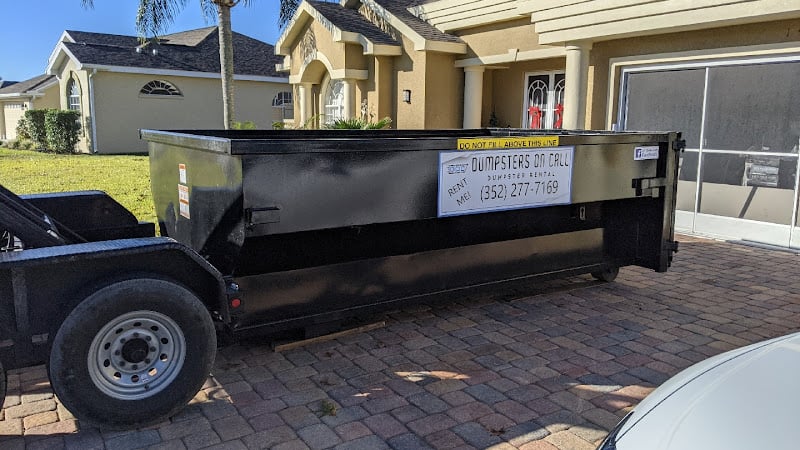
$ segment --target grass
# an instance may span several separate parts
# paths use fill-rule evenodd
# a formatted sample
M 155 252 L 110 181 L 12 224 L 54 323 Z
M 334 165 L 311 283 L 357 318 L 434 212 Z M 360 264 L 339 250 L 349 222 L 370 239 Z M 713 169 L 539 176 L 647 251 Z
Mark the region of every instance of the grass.
M 105 191 L 134 214 L 139 220 L 155 222 L 155 213 L 150 188 L 148 156 L 109 155 L 60 155 L 30 151 L 0 148 L 0 184 L 18 194 L 26 194 L 83 190 L 100 190 Z

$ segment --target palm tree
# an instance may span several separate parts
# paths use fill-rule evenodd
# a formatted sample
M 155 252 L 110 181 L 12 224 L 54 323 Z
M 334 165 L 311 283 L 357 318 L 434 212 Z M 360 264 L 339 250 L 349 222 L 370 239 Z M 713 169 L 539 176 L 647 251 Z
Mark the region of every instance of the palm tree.
M 230 129 L 234 123 L 233 60 L 233 46 L 231 22 L 231 9 L 241 3 L 246 6 L 250 4 L 252 0 L 199 0 L 203 12 L 206 18 L 212 18 L 216 13 L 218 25 L 223 102 L 223 116 L 225 129 Z M 158 36 L 167 31 L 168 27 L 187 4 L 190 0 L 139 0 L 136 22 L 137 29 L 140 39 L 144 40 L 149 36 Z M 279 24 L 282 28 L 290 21 L 301 0 L 280 0 Z M 89 8 L 93 7 L 94 0 L 81 0 L 83 7 Z

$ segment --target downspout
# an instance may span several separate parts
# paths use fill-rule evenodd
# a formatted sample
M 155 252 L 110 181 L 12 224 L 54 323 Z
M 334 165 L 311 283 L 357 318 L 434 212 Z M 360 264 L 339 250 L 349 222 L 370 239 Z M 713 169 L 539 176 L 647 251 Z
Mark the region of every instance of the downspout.
M 96 122 L 93 78 L 96 73 L 98 69 L 94 68 L 88 77 L 89 87 L 88 85 L 90 99 L 89 106 L 89 113 L 91 120 L 91 131 L 92 137 L 91 144 L 92 146 L 91 153 L 98 153 L 97 146 L 97 135 L 96 130 L 97 126 Z

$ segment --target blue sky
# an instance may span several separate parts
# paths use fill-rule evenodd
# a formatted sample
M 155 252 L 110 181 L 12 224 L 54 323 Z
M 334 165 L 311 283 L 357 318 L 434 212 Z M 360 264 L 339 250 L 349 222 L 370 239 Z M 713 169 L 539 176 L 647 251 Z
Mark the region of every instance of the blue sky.
M 22 81 L 44 73 L 47 65 L 47 60 L 64 30 L 74 30 L 129 35 L 136 35 L 135 17 L 138 0 L 94 0 L 94 9 L 82 9 L 80 0 L 33 0 L 13 1 L 3 0 L 0 9 L 4 20 L 0 27 L 0 78 L 11 81 Z M 232 9 L 232 24 L 233 30 L 271 44 L 275 43 L 281 34 L 277 24 L 278 0 L 254 0 L 248 8 L 240 5 Z M 205 22 L 197 0 L 190 0 L 168 32 L 177 32 L 214 25 L 215 21 Z

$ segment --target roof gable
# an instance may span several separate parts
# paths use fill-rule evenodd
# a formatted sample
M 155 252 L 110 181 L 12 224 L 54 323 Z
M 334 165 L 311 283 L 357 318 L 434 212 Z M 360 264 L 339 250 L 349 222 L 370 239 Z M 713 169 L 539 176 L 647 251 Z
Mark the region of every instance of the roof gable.
M 299 38 L 305 24 L 311 21 L 316 21 L 328 29 L 334 42 L 360 44 L 364 50 L 364 54 L 387 55 L 398 55 L 402 52 L 400 42 L 382 30 L 353 9 L 334 3 L 315 1 L 304 1 L 298 8 L 294 16 L 276 44 L 276 50 L 278 54 L 287 55 L 291 52 L 290 46 Z
M 339 3 L 335 3 L 305 0 L 300 6 L 276 45 L 277 52 L 282 55 L 289 55 L 291 51 L 290 47 L 299 37 L 305 24 L 312 19 L 318 21 L 331 31 L 334 41 L 360 43 L 365 47 L 365 54 L 379 54 L 371 50 L 370 46 L 381 45 L 398 46 L 399 42 L 395 36 L 391 35 L 391 31 L 396 30 L 413 41 L 415 50 L 426 50 L 461 54 L 466 53 L 466 46 L 460 38 L 442 32 L 410 12 L 408 8 L 420 2 L 412 0 L 343 0 Z M 400 54 L 395 48 L 382 54 L 396 55 Z
M 388 11 L 420 36 L 427 40 L 439 42 L 452 43 L 464 43 L 461 39 L 456 36 L 443 32 L 424 20 L 412 13 L 410 9 L 428 2 L 424 1 L 414 0 L 367 0 L 363 2 L 366 5 L 373 3 Z
M 66 57 L 72 59 L 79 67 L 132 72 L 167 71 L 194 72 L 208 74 L 220 74 L 218 34 L 216 26 L 166 35 L 142 43 L 138 37 L 68 30 L 64 34 L 48 66 L 48 73 L 56 73 Z M 275 70 L 280 58 L 275 55 L 273 46 L 239 33 L 233 32 L 234 58 L 234 72 L 236 76 L 255 77 L 273 77 L 286 78 Z
M 43 74 L 21 82 L 12 82 L 4 87 L 0 88 L 0 96 L 13 96 L 18 95 L 23 96 L 40 94 L 42 90 L 56 83 L 57 81 L 55 76 Z

